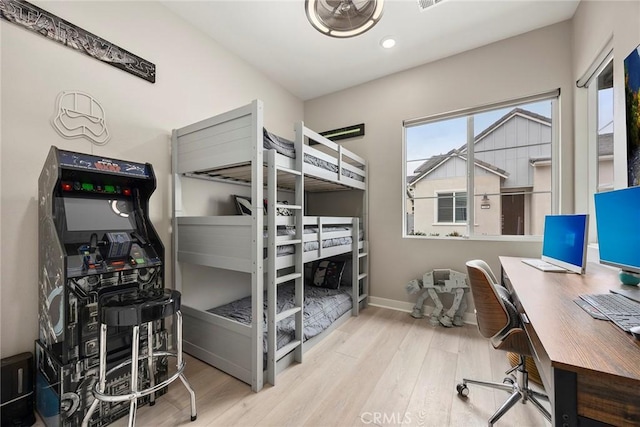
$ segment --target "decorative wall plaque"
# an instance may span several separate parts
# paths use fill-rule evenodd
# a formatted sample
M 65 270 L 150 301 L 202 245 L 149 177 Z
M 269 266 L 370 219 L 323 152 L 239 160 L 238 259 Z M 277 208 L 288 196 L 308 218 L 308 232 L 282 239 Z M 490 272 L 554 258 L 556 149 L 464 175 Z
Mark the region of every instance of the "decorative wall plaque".
M 56 114 L 52 121 L 52 125 L 61 136 L 67 139 L 80 138 L 85 138 L 97 145 L 103 145 L 107 143 L 110 137 L 106 122 L 106 116 L 105 111 L 101 104 L 93 97 L 86 93 L 78 91 L 63 91 L 58 96 L 56 104 Z
M 0 18 L 13 23 L 64 45 L 68 47 L 153 83 L 155 83 L 156 73 L 155 65 L 75 25 L 23 0 L 0 0 Z

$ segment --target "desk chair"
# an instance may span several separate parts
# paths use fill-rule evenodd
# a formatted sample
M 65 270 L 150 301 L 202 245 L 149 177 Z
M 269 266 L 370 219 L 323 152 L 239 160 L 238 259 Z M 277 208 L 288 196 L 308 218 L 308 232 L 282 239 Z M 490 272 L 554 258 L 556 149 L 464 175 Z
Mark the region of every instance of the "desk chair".
M 548 401 L 548 396 L 530 389 L 528 383 L 528 374 L 525 363 L 525 357 L 531 355 L 528 339 L 520 324 L 520 319 L 517 311 L 510 299 L 510 295 L 507 289 L 498 284 L 495 276 L 487 264 L 481 260 L 474 260 L 466 263 L 470 287 L 475 305 L 478 328 L 481 335 L 489 340 L 495 349 L 519 354 L 519 363 L 505 373 L 509 376 L 504 379 L 502 383 L 473 380 L 465 378 L 456 388 L 460 397 L 467 397 L 469 393 L 468 384 L 474 384 L 506 391 L 512 394 L 506 401 L 492 416 L 487 423 L 490 427 L 496 422 L 520 399 L 524 404 L 529 400 L 543 415 L 547 420 L 551 422 L 551 415 L 542 405 L 538 399 Z

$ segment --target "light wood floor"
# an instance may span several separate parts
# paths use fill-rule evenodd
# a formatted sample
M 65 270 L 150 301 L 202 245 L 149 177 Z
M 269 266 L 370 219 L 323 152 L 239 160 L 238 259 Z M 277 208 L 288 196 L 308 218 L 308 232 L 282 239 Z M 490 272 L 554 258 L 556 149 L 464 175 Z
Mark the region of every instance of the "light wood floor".
M 198 417 L 196 422 L 190 423 L 188 394 L 180 381 L 173 382 L 167 394 L 158 399 L 154 407 L 145 406 L 138 410 L 137 426 L 351 426 L 355 425 L 404 426 L 485 426 L 488 419 L 507 397 L 507 393 L 470 385 L 470 396 L 465 400 L 458 397 L 454 386 L 464 377 L 502 381 L 505 371 L 509 366 L 506 353 L 494 350 L 472 324 L 457 328 L 432 327 L 426 319 L 414 319 L 406 313 L 369 306 L 356 318 L 352 318 L 304 355 L 304 362 L 290 367 L 278 376 L 276 386 L 266 386 L 260 393 L 253 393 L 248 385 L 194 358 L 187 356 L 186 375 L 196 392 Z M 545 426 L 549 425 L 530 403 L 519 403 L 498 421 L 497 426 Z M 125 417 L 114 425 L 126 426 Z

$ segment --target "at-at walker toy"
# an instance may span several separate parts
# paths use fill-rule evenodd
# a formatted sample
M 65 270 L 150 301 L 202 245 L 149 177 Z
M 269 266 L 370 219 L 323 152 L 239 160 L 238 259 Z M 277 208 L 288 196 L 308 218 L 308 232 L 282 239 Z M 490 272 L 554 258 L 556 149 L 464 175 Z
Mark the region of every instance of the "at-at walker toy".
M 412 312 L 411 316 L 415 318 L 420 318 L 424 317 L 423 308 L 424 302 L 429 296 L 433 301 L 436 307 L 430 316 L 430 324 L 435 325 L 441 324 L 446 327 L 459 326 L 463 326 L 463 315 L 467 306 L 466 301 L 463 297 L 469 288 L 466 281 L 466 275 L 462 273 L 448 269 L 436 269 L 432 271 L 424 274 L 422 280 L 414 279 L 407 284 L 406 289 L 409 294 L 420 294 Z M 450 293 L 454 295 L 454 299 L 451 307 L 447 311 L 443 313 L 443 305 L 438 295 L 440 293 Z

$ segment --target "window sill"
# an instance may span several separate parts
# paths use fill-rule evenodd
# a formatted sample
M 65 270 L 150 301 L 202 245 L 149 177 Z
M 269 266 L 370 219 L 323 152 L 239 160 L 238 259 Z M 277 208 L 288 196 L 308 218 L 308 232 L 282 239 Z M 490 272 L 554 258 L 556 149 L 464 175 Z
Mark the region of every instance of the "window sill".
M 542 236 L 488 236 L 483 235 L 465 236 L 437 236 L 415 235 L 409 235 L 405 234 L 402 238 L 411 239 L 436 240 L 449 240 L 472 241 L 484 241 L 507 242 L 523 242 L 542 243 Z

